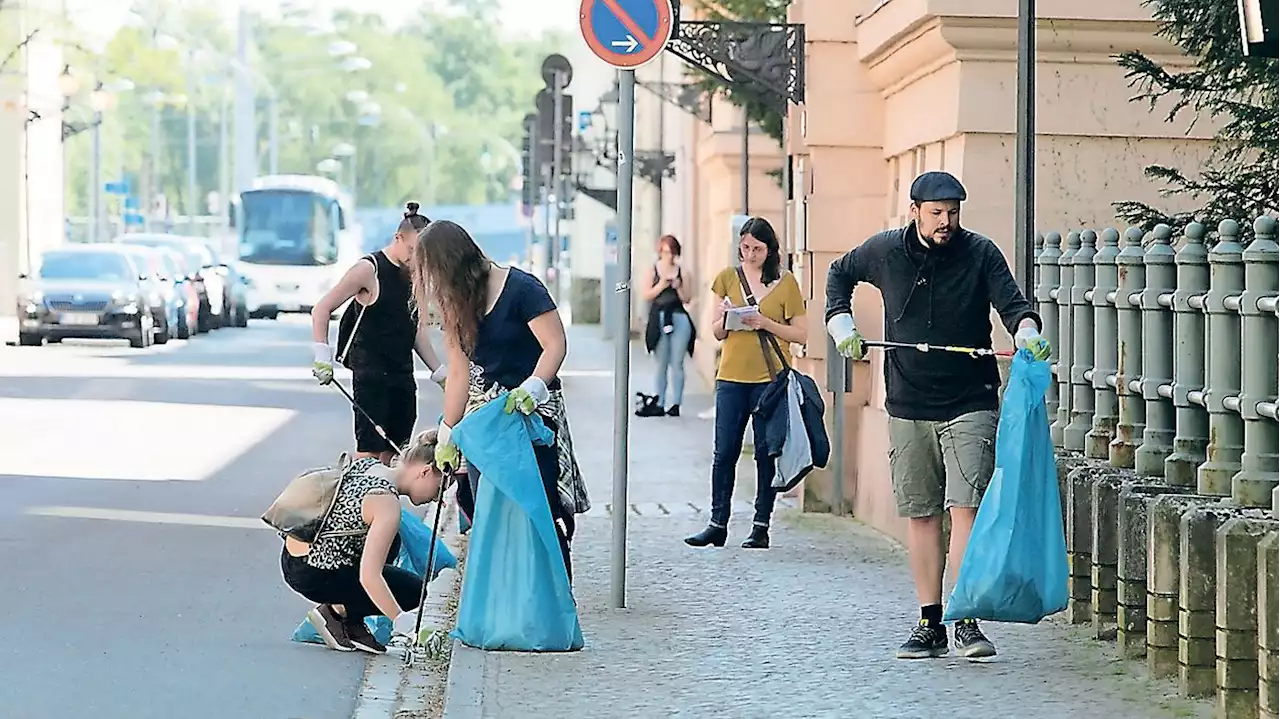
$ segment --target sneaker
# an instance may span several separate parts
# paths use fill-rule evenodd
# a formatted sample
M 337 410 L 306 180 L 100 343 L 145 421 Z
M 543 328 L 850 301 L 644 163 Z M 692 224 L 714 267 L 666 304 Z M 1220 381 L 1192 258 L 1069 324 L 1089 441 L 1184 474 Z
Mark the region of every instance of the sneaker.
M 957 622 L 954 626 L 954 633 L 958 651 L 966 658 L 984 658 L 996 655 L 996 649 L 990 640 L 983 634 L 976 620 L 967 619 Z
M 365 620 L 361 620 L 343 625 L 351 644 L 357 649 L 375 654 L 385 654 L 387 650 L 386 646 L 379 642 L 369 629 Z
M 346 652 L 354 651 L 355 647 L 350 640 L 344 623 L 344 619 L 335 612 L 331 605 L 320 605 L 309 611 L 307 615 L 312 625 L 326 646 L 334 650 Z
M 945 656 L 949 651 L 949 644 L 946 629 L 941 625 L 932 626 L 928 624 L 927 620 L 921 619 L 910 635 L 908 640 L 899 649 L 896 656 L 900 659 L 920 659 L 940 657 Z

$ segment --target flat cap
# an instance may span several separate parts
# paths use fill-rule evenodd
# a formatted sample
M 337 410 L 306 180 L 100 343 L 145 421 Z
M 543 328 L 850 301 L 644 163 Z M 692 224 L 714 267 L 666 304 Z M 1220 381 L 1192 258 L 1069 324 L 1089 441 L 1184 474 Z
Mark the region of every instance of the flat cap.
M 949 173 L 942 171 L 930 171 L 919 175 L 913 182 L 910 189 L 910 199 L 914 202 L 963 201 L 967 199 L 967 193 L 959 180 Z

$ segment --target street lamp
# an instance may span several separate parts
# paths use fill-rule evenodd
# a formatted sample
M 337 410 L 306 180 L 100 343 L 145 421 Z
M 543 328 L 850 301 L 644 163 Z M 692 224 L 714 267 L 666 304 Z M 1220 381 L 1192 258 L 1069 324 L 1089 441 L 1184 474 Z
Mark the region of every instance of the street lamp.
M 68 99 L 78 94 L 80 87 L 80 82 L 78 78 L 70 72 L 70 65 L 64 65 L 64 69 L 58 78 L 60 93 L 64 99 Z
M 1261 0 L 1237 0 L 1240 30 L 1244 54 L 1249 57 L 1277 58 L 1280 54 L 1280 43 L 1278 39 L 1277 16 L 1278 12 L 1274 1 L 1268 2 Z

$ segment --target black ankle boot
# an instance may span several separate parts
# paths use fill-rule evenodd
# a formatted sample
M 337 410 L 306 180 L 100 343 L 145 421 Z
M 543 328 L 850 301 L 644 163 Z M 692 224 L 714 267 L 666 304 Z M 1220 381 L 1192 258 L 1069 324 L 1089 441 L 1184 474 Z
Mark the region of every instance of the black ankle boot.
M 694 547 L 704 547 L 709 545 L 717 547 L 723 547 L 727 539 L 727 529 L 713 526 L 709 526 L 697 534 L 685 538 L 685 543 Z
M 680 417 L 680 404 L 674 404 L 666 412 L 667 416 L 672 417 Z
M 751 533 L 741 546 L 748 549 L 767 549 L 770 545 L 770 540 L 768 527 L 756 525 L 753 525 Z

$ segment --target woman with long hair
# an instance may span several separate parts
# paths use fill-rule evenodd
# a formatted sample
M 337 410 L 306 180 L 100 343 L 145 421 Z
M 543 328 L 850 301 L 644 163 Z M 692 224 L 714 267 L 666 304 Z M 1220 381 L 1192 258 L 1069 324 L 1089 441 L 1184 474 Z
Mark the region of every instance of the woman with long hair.
M 714 450 L 711 477 L 711 514 L 708 528 L 685 539 L 686 544 L 697 547 L 725 545 L 738 462 L 748 421 L 766 387 L 772 382 L 770 367 L 776 370 L 791 362 L 773 350 L 765 335 L 773 334 L 785 348 L 789 343 L 806 343 L 808 330 L 805 302 L 794 275 L 782 269 L 779 243 L 771 224 L 759 217 L 749 219 L 739 231 L 739 266 L 726 267 L 711 284 L 717 307 L 712 332 L 716 339 L 723 342 L 715 386 Z M 764 549 L 770 547 L 769 525 L 776 498 L 772 484 L 776 471 L 775 460 L 758 452 L 755 456 L 757 476 L 753 526 L 744 548 Z M 755 446 L 763 446 L 762 426 L 753 423 Z
M 451 430 L 468 412 L 509 391 L 508 406 L 527 415 L 537 415 L 555 435 L 554 447 L 534 447 L 548 500 L 560 536 L 565 562 L 569 566 L 569 544 L 574 528 L 574 516 L 591 508 L 572 447 L 559 374 L 567 349 L 565 331 L 558 310 L 546 287 L 534 276 L 518 268 L 501 266 L 490 260 L 460 225 L 443 220 L 430 223 L 420 234 L 412 262 L 416 304 L 424 309 L 431 300 L 439 306 L 444 332 L 448 372 L 436 462 L 443 471 L 458 467 L 462 458 L 450 438 Z M 481 479 L 471 467 L 471 497 Z
M 442 383 L 446 373 L 427 334 L 425 324 L 420 324 L 411 307 L 412 288 L 407 267 L 419 233 L 430 221 L 418 212 L 419 204 L 410 202 L 390 244 L 358 260 L 329 292 L 317 301 L 311 313 L 314 345 L 313 374 L 322 385 L 333 381 L 335 354 L 328 342 L 331 313 L 353 298 L 340 318 L 336 360 L 353 371 L 352 392 L 359 409 L 353 408 L 357 457 L 377 457 L 389 467 L 397 447 L 409 441 L 417 416 L 413 355 L 416 351 L 432 373 L 432 379 Z M 382 438 L 365 411 L 384 429 L 391 444 Z
M 635 412 L 640 417 L 663 416 L 679 417 L 685 382 L 684 364 L 686 355 L 692 355 L 694 348 L 694 326 L 685 308 L 692 296 L 692 284 L 685 281 L 680 263 L 681 245 L 675 237 L 668 234 L 658 239 L 658 257 L 651 274 L 643 279 L 640 291 L 641 297 L 650 303 L 645 335 L 646 348 L 657 360 L 654 395 L 641 395 L 642 404 Z M 667 404 L 668 374 L 671 386 L 670 405 Z

